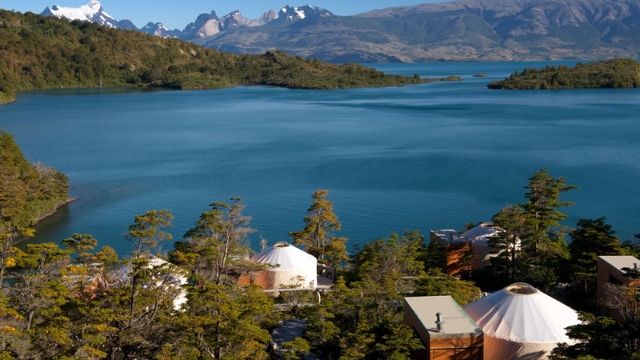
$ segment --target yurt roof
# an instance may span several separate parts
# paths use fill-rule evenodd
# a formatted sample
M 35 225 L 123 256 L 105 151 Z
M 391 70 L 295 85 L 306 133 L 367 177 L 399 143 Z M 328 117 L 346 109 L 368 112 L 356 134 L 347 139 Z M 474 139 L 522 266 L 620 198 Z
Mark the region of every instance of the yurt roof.
M 494 338 L 517 342 L 527 342 L 531 343 L 538 342 L 550 343 L 563 342 L 573 342 L 566 334 L 566 327 L 581 323 L 577 312 L 528 284 L 522 283 L 515 283 L 486 297 L 466 305 L 464 309 L 483 331 L 486 335 Z
M 496 227 L 489 223 L 483 223 L 475 227 L 462 234 L 464 238 L 465 238 L 469 241 L 473 242 L 480 241 L 488 241 L 488 238 L 504 230 Z
M 317 259 L 313 256 L 286 242 L 278 242 L 273 246 L 251 257 L 251 261 L 265 264 L 268 263 L 275 267 L 273 270 L 281 270 L 305 268 L 311 266 L 315 269 L 317 265 Z

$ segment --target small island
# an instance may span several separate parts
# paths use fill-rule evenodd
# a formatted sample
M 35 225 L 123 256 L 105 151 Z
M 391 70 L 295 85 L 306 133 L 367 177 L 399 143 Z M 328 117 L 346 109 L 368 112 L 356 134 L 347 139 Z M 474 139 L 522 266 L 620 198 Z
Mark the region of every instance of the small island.
M 640 63 L 631 59 L 613 59 L 604 61 L 583 63 L 579 62 L 573 67 L 562 65 L 557 67 L 548 65 L 542 69 L 528 68 L 520 72 L 516 71 L 510 77 L 500 81 L 495 81 L 489 84 L 487 88 L 494 89 L 518 90 L 559 89 L 615 88 L 640 88 Z

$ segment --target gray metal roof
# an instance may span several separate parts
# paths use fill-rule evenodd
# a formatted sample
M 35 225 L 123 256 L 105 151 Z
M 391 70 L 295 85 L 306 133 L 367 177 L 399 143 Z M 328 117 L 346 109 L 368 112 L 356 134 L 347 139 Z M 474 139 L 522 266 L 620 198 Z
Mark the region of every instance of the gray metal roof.
M 404 299 L 423 325 L 429 332 L 430 338 L 472 337 L 482 336 L 482 331 L 478 326 L 450 295 L 444 296 L 408 297 Z M 438 332 L 436 326 L 436 313 L 440 313 L 444 322 L 442 332 Z

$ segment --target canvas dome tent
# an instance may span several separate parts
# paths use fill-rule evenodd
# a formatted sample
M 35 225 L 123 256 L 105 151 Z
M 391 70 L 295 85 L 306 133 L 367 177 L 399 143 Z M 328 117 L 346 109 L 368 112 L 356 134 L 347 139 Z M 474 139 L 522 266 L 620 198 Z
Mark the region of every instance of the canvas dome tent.
M 300 286 L 300 289 L 310 289 L 315 290 L 317 285 L 317 259 L 313 256 L 286 242 L 278 242 L 273 246 L 250 258 L 253 262 L 272 265 L 268 269 L 253 273 L 251 276 L 251 282 L 259 285 L 266 290 L 275 290 L 283 287 Z
M 484 359 L 545 359 L 558 342 L 574 343 L 566 334 L 566 327 L 580 323 L 577 312 L 528 284 L 520 283 L 515 283 L 499 291 L 465 306 L 464 309 L 484 332 Z
M 490 258 L 496 255 L 490 254 L 491 249 L 488 242 L 491 237 L 499 233 L 505 231 L 488 223 L 483 223 L 462 234 L 462 236 L 470 242 L 474 256 L 472 263 L 472 269 L 476 270 L 486 266 L 490 265 Z

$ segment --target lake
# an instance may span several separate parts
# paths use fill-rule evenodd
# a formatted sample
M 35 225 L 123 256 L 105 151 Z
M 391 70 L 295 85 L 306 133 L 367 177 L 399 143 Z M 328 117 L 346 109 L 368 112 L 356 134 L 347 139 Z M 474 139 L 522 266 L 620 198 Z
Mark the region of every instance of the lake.
M 487 221 L 505 205 L 523 202 L 528 177 L 542 168 L 549 168 L 553 176 L 565 176 L 568 182 L 581 188 L 564 194 L 562 199 L 575 202 L 575 206 L 561 210 L 571 216 L 564 224 L 574 226 L 579 219 L 605 217 L 624 241 L 640 230 L 640 89 L 624 90 L 504 91 L 486 89 L 488 82 L 505 77 L 515 70 L 562 62 L 514 63 L 372 64 L 385 72 L 428 77 L 459 75 L 464 81 L 398 87 L 326 91 L 292 90 L 268 87 L 243 87 L 206 91 L 59 90 L 20 93 L 15 103 L 0 107 L 0 128 L 12 134 L 30 161 L 40 161 L 68 174 L 75 202 L 38 225 L 36 241 L 60 241 L 74 233 L 91 233 L 104 245 L 111 245 L 122 255 L 132 250 L 122 237 L 136 214 L 152 209 L 169 209 L 174 215 L 173 238 L 180 239 L 212 202 L 241 196 L 256 232 L 250 239 L 256 249 L 262 236 L 271 244 L 291 238 L 286 233 L 304 228 L 303 220 L 315 189 L 328 189 L 343 230 L 336 234 L 350 238 L 348 247 L 409 229 L 421 229 L 426 236 L 430 229 L 461 228 L 468 222 Z M 473 77 L 482 72 L 487 77 Z

